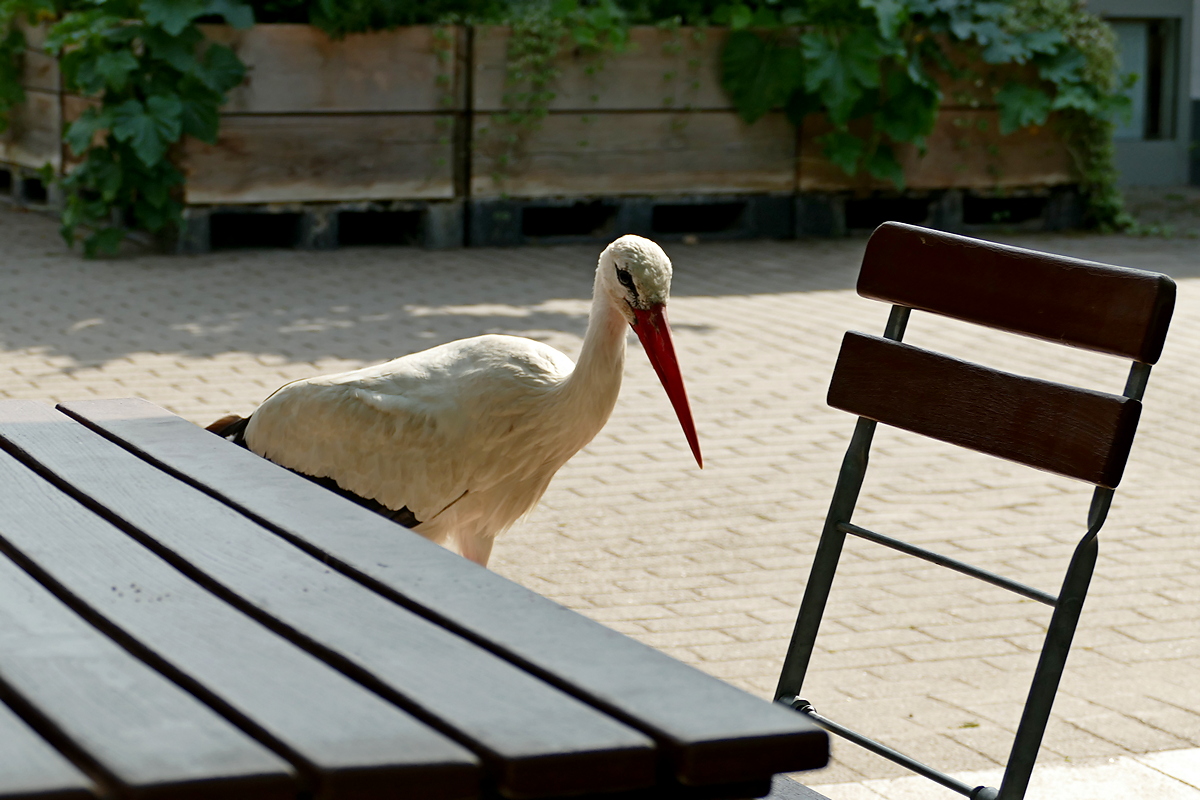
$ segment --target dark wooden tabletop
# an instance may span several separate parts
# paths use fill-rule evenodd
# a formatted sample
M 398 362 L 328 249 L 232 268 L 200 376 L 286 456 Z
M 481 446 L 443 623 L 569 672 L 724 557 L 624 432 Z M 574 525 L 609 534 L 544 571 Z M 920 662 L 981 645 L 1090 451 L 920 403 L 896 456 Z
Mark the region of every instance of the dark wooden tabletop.
M 422 799 L 602 797 L 608 800 L 711 800 L 765 795 L 773 774 L 821 767 L 827 759 L 827 736 L 798 713 L 753 697 L 523 588 L 142 400 L 68 402 L 57 409 L 28 400 L 0 403 L 0 798 L 145 798 L 407 798 Z

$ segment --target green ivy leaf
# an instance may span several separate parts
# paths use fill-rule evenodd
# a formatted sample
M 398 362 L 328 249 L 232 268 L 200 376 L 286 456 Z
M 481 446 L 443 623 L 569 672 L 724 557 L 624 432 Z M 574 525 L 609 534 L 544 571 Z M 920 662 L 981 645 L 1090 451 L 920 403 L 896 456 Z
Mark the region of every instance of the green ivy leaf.
M 800 52 L 795 48 L 782 44 L 777 37 L 765 38 L 746 30 L 731 32 L 722 53 L 722 84 L 730 95 L 741 118 L 752 124 L 773 108 L 783 104 L 803 82 L 803 66 Z
M 733 31 L 743 30 L 749 27 L 753 20 L 753 12 L 745 5 L 740 2 L 730 7 L 729 14 L 729 26 Z
M 204 56 L 204 70 L 197 76 L 211 89 L 222 94 L 240 84 L 245 77 L 246 67 L 230 48 L 223 45 L 214 44 L 209 47 Z
M 819 94 L 824 103 L 835 126 L 843 126 L 848 122 L 852 109 L 867 89 L 877 88 L 880 83 L 880 58 L 884 54 L 874 31 L 860 28 L 839 39 L 826 36 L 817 31 L 808 31 L 802 38 L 803 53 L 806 63 L 803 87 L 810 93 Z
M 1059 87 L 1052 104 L 1052 110 L 1071 109 L 1076 109 L 1091 115 L 1101 115 L 1105 112 L 1094 90 L 1089 87 L 1078 84 L 1068 84 Z
M 1039 74 L 1042 79 L 1058 84 L 1062 84 L 1079 80 L 1086 63 L 1086 58 L 1082 52 L 1076 49 L 1064 49 L 1049 59 L 1039 64 Z
M 67 129 L 64 138 L 68 146 L 75 155 L 81 155 L 88 150 L 97 131 L 112 127 L 113 117 L 109 109 L 98 109 L 94 107 L 88 107 Z
M 142 11 L 147 24 L 159 27 L 171 35 L 177 36 L 198 17 L 206 13 L 209 5 L 208 0 L 141 0 Z
M 93 258 L 99 255 L 116 255 L 125 235 L 124 229 L 117 227 L 110 226 L 97 231 L 87 238 L 84 243 L 85 257 Z
M 876 128 L 895 141 L 913 142 L 921 146 L 924 138 L 932 131 L 936 121 L 940 97 L 938 91 L 913 81 L 907 71 L 894 70 L 889 72 L 884 82 L 885 98 L 875 117 Z
M 142 38 L 150 56 L 166 63 L 183 74 L 193 74 L 199 70 L 200 64 L 196 56 L 197 48 L 203 40 L 203 36 L 196 28 L 189 28 L 179 35 L 171 35 L 160 28 L 146 28 Z
M 897 189 L 903 189 L 905 185 L 905 179 L 903 169 L 898 161 L 892 148 L 886 144 L 880 144 L 867 160 L 865 166 L 868 173 L 879 180 L 890 180 Z
M 885 39 L 890 40 L 895 38 L 900 27 L 908 19 L 908 12 L 902 0 L 857 0 L 861 8 L 872 10 L 876 17 L 880 35 Z
M 1052 97 L 1041 89 L 1013 82 L 1009 82 L 995 94 L 999 109 L 1001 134 L 1007 134 L 1027 126 L 1044 124 L 1052 106 Z
M 243 29 L 251 27 L 254 23 L 254 15 L 252 7 L 237 0 L 210 0 L 205 11 L 209 15 L 215 15 L 223 17 L 228 24 L 237 29 Z
M 852 176 L 856 174 L 865 151 L 865 143 L 859 138 L 845 131 L 839 131 L 835 130 L 816 139 L 822 146 L 823 155 L 840 168 L 848 175 Z
M 182 103 L 178 97 L 157 95 L 149 98 L 145 106 L 135 98 L 127 100 L 113 109 L 114 123 L 112 129 L 113 135 L 118 141 L 128 142 L 140 161 L 147 166 L 152 166 L 161 161 L 170 145 L 179 139 L 182 131 Z
M 219 127 L 219 101 L 207 96 L 189 93 L 182 98 L 181 120 L 183 133 L 210 144 L 216 144 Z

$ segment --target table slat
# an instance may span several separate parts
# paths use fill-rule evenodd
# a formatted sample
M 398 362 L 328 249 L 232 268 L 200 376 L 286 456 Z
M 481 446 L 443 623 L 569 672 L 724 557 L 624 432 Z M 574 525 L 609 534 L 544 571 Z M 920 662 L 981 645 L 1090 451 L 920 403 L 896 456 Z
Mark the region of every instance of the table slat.
M 31 728 L 4 703 L 0 701 L 0 800 L 97 800 L 91 789 L 92 783 L 64 757 Z
M 8 700 L 36 710 L 48 736 L 86 758 L 115 790 L 143 798 L 193 798 L 279 800 L 296 795 L 296 781 L 290 765 L 89 625 L 9 559 L 0 554 L 0 683 Z M 0 786 L 4 780 L 8 767 L 0 769 Z
M 476 759 L 469 751 L 370 692 L 203 589 L 108 522 L 84 508 L 4 453 L 0 458 L 0 486 L 4 486 L 5 502 L 0 503 L 0 528 L 9 547 L 23 558 L 23 567 L 96 626 L 291 761 L 314 784 L 319 797 L 331 800 L 376 792 L 388 797 L 398 786 L 421 787 L 413 794 L 433 800 L 474 797 L 479 789 Z M 21 405 L 52 413 L 43 405 L 1 403 L 9 430 L 22 426 L 12 420 Z
M 10 425 L 14 412 L 0 405 L 0 436 L 46 470 L 137 530 L 185 570 L 192 569 L 250 606 L 254 615 L 430 723 L 441 726 L 481 754 L 500 791 L 510 796 L 543 797 L 586 791 L 617 791 L 655 784 L 655 746 L 653 740 L 489 652 L 328 568 L 226 505 L 159 470 L 64 415 L 36 403 L 17 408 L 24 422 Z
M 660 742 L 679 781 L 699 785 L 762 779 L 774 773 L 818 768 L 827 761 L 827 735 L 795 712 L 764 701 L 679 662 L 487 570 L 463 569 L 462 558 L 415 535 L 405 535 L 388 521 L 333 494 L 303 491 L 304 480 L 147 402 L 129 399 L 65 403 L 59 408 L 138 453 L 240 509 L 319 558 L 472 639 L 650 734 Z

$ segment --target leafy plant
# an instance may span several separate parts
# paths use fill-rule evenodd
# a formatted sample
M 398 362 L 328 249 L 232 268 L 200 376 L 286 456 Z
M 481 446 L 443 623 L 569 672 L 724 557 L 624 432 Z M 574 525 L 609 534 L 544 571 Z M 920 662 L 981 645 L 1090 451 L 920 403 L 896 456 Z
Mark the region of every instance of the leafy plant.
M 201 17 L 219 18 L 241 29 L 254 23 L 251 7 L 233 0 L 90 0 L 65 12 L 49 33 L 46 49 L 59 57 L 65 88 L 93 100 L 65 131 L 65 141 L 73 154 L 82 159 L 61 181 L 65 197 L 61 231 L 68 243 L 75 243 L 81 227 L 88 231 L 84 242 L 85 254 L 114 253 L 131 225 L 154 233 L 178 224 L 182 215 L 178 189 L 184 177 L 167 156 L 185 134 L 213 144 L 217 138 L 219 109 L 227 91 L 242 82 L 245 67 L 228 47 L 207 42 L 196 24 Z
M 734 28 L 722 57 L 722 80 L 742 118 L 751 123 L 772 109 L 782 107 L 797 126 L 810 114 L 823 111 L 833 129 L 819 138 L 825 156 L 851 176 L 862 169 L 903 189 L 904 179 L 894 146 L 909 142 L 922 150 L 943 99 L 936 72 L 951 78 L 978 77 L 971 68 L 956 65 L 975 63 L 1024 66 L 1027 74 L 991 88 L 990 100 L 998 109 L 1001 134 L 1044 125 L 1055 111 L 1066 124 L 1062 128 L 1083 177 L 1092 221 L 1104 227 L 1123 225 L 1112 163 L 1110 119 L 1126 102 L 1116 88 L 1113 42 L 1106 26 L 1074 0 L 1016 0 L 1012 2 L 965 0 L 816 0 L 764 3 L 736 2 L 717 7 L 713 13 Z

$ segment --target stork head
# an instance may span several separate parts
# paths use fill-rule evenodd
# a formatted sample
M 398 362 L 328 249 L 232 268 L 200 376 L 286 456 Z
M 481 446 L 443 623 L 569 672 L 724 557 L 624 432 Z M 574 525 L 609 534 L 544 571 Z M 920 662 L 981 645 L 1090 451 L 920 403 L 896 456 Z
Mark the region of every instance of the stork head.
M 702 458 L 686 391 L 678 364 L 666 315 L 666 303 L 669 297 L 672 268 L 670 260 L 660 246 L 653 241 L 634 235 L 625 235 L 611 243 L 602 253 L 599 260 L 597 288 L 605 293 L 613 304 L 624 316 L 638 336 L 673 406 L 698 465 L 702 467 Z

